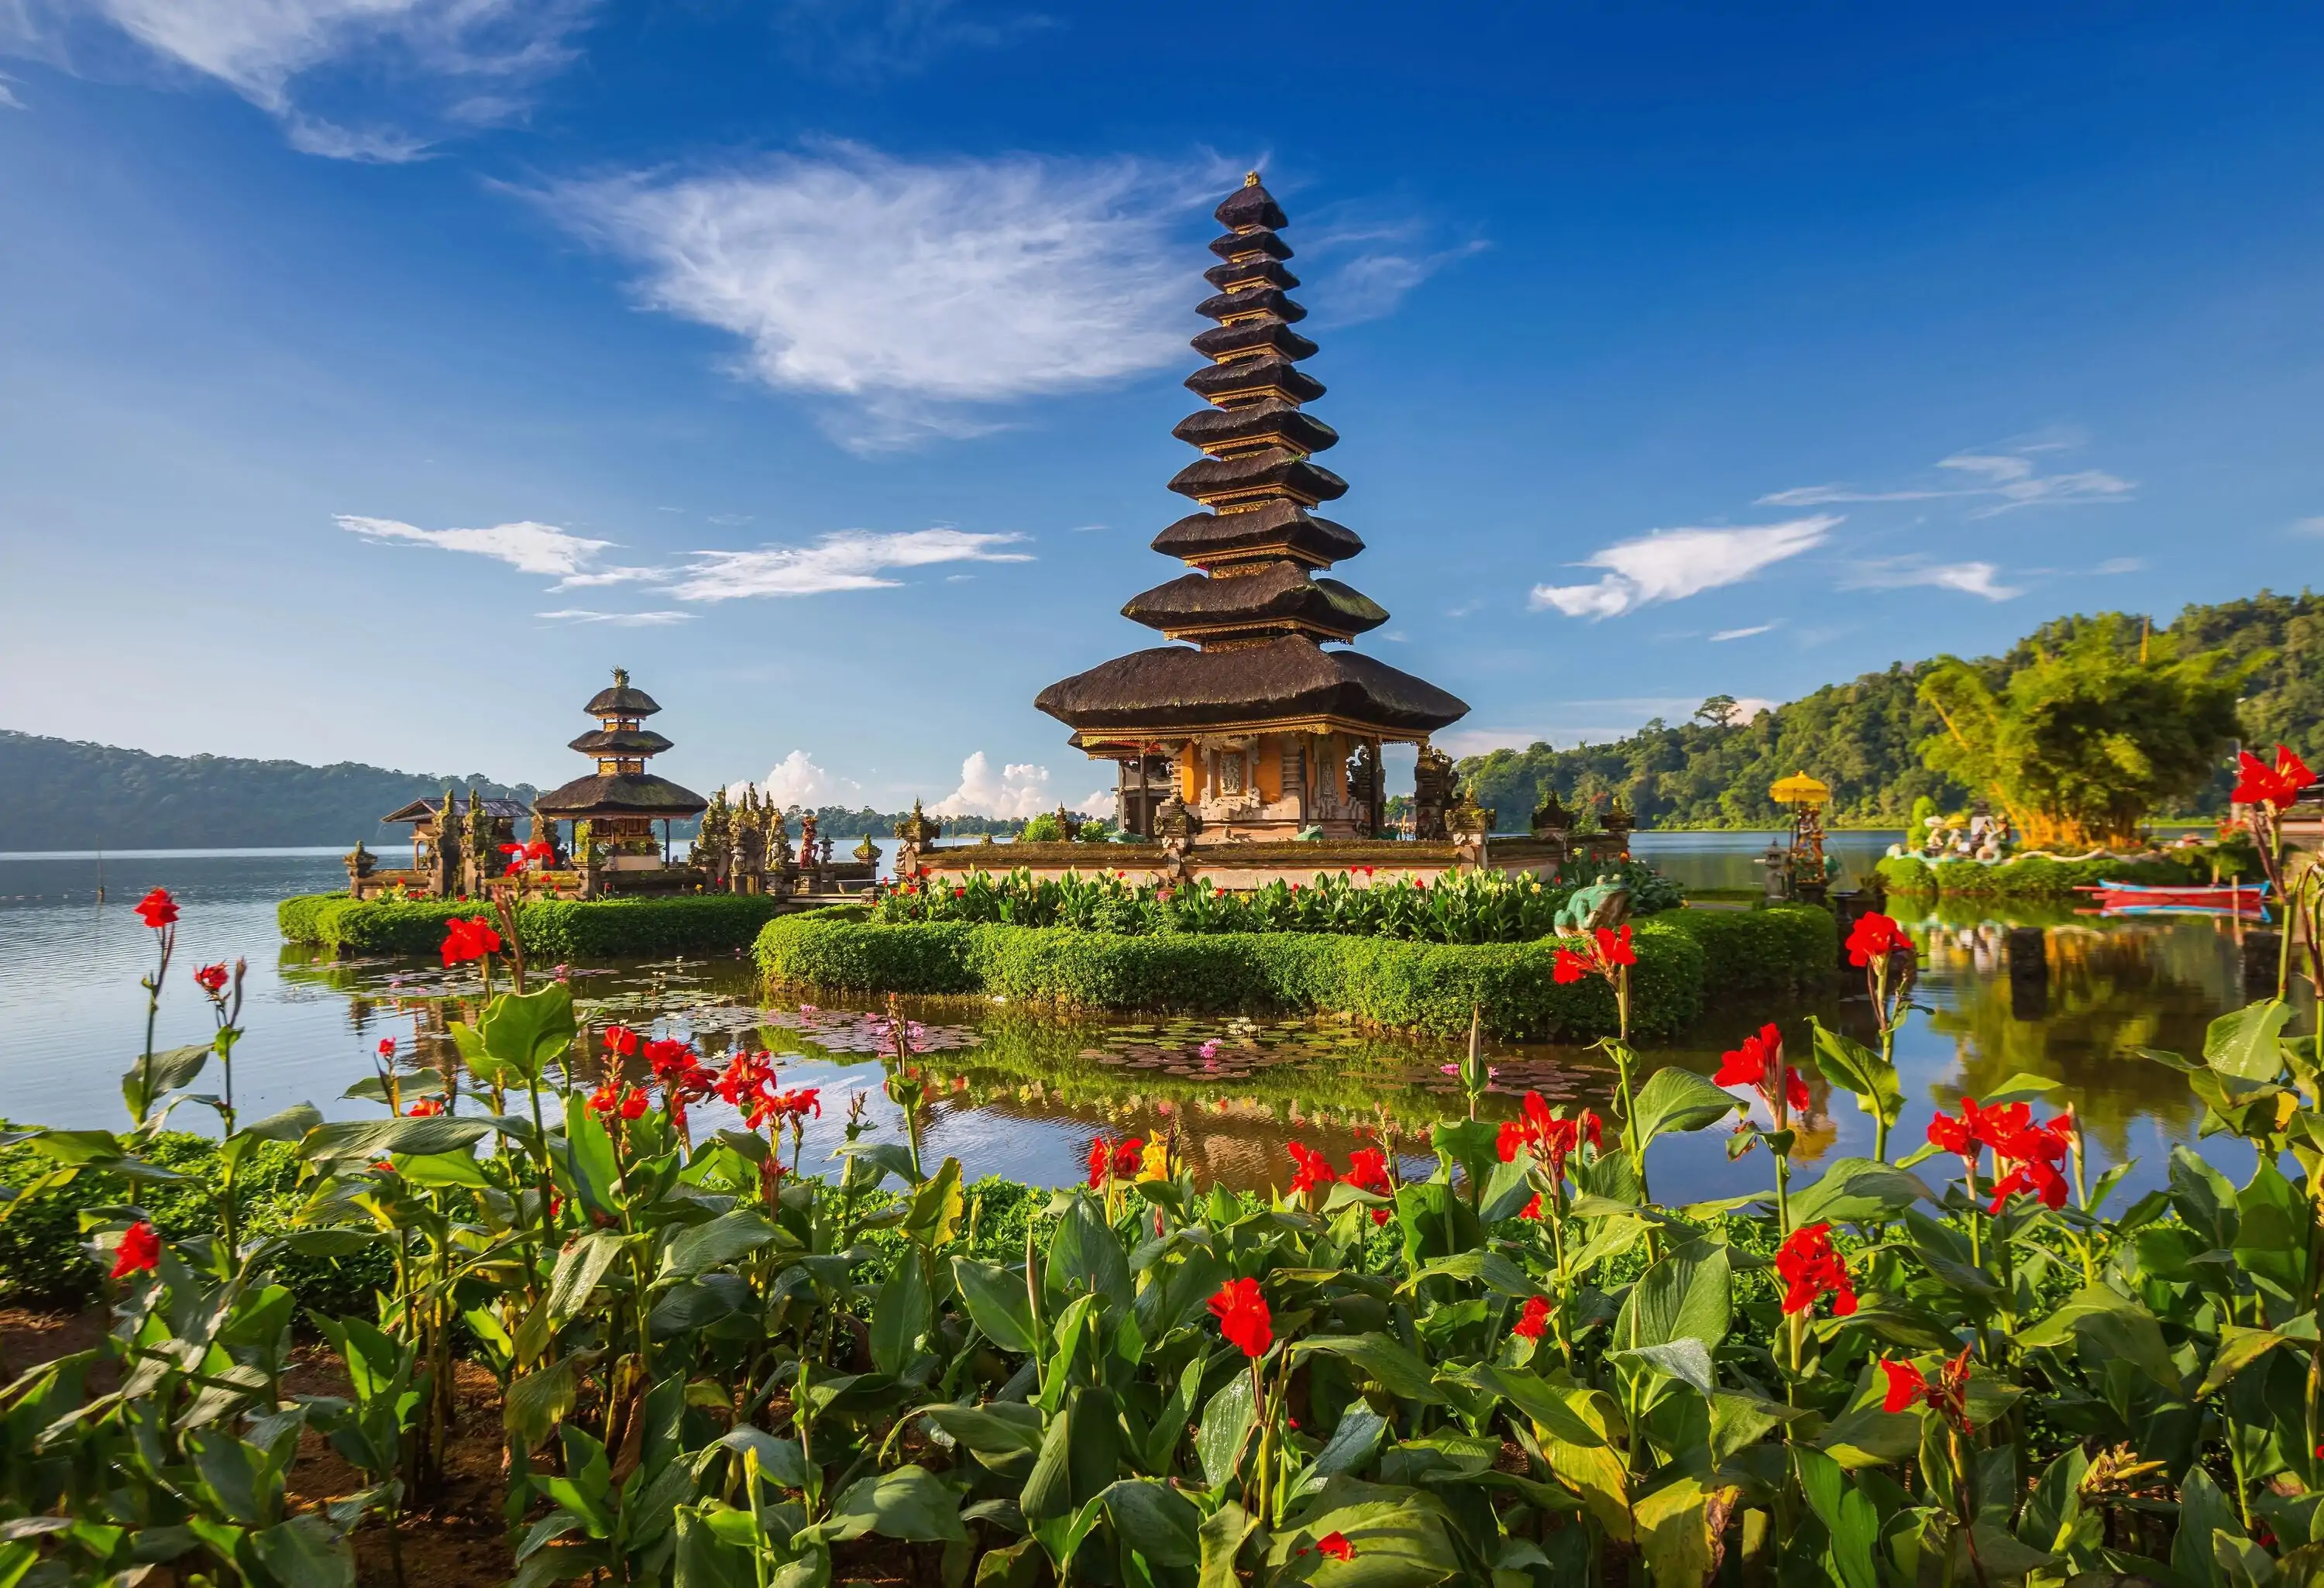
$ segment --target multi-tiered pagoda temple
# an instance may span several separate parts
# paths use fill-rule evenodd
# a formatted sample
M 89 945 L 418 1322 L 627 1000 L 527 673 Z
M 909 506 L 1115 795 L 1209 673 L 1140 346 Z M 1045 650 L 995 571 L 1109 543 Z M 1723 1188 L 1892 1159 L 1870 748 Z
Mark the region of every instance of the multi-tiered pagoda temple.
M 1344 582 L 1319 575 L 1363 550 L 1355 532 L 1311 511 L 1344 494 L 1348 484 L 1314 459 L 1339 440 L 1333 428 L 1305 411 L 1325 389 L 1297 365 L 1318 347 L 1292 328 L 1307 311 L 1286 295 L 1299 282 L 1288 269 L 1284 213 L 1254 173 L 1214 213 L 1226 233 L 1209 245 L 1221 261 L 1204 273 L 1216 291 L 1197 310 L 1218 323 L 1191 343 L 1210 362 L 1185 383 L 1211 406 L 1184 420 L 1172 432 L 1204 453 L 1168 483 L 1204 508 L 1165 528 L 1151 545 L 1194 570 L 1131 598 L 1122 613 L 1176 642 L 1117 658 L 1047 688 L 1035 704 L 1073 728 L 1072 743 L 1093 758 L 1119 762 L 1120 826 L 1150 836 L 1161 826 L 1195 845 L 1310 836 L 1370 839 L 1384 829 L 1381 746 L 1393 742 L 1420 744 L 1468 710 L 1450 693 L 1344 646 L 1388 620 L 1385 609 Z
M 584 708 L 600 725 L 571 741 L 568 747 L 595 759 L 596 771 L 538 798 L 534 814 L 549 820 L 588 823 L 588 849 L 595 863 L 608 870 L 656 870 L 664 867 L 668 847 L 668 826 L 658 840 L 652 824 L 683 820 L 704 813 L 708 802 L 696 793 L 646 770 L 647 759 L 672 748 L 671 740 L 643 725 L 643 719 L 661 710 L 652 697 L 632 685 L 626 669 L 615 669 L 612 687 L 598 692 Z

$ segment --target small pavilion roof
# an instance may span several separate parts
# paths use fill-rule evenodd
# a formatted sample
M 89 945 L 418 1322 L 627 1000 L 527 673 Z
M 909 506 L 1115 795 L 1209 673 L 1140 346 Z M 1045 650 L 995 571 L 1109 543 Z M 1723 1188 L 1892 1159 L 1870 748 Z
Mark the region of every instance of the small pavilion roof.
M 443 797 L 437 796 L 415 800 L 379 818 L 383 823 L 415 823 L 434 818 L 442 813 Z M 504 797 L 483 796 L 484 812 L 496 819 L 521 819 L 530 813 L 521 801 Z M 469 810 L 470 796 L 455 790 L 452 797 L 455 813 L 464 815 Z
M 1280 501 L 1231 513 L 1194 512 L 1164 528 L 1151 543 L 1152 550 L 1199 565 L 1279 550 L 1323 566 L 1351 559 L 1363 550 L 1363 541 L 1352 531 L 1331 520 L 1314 516 L 1289 501 Z

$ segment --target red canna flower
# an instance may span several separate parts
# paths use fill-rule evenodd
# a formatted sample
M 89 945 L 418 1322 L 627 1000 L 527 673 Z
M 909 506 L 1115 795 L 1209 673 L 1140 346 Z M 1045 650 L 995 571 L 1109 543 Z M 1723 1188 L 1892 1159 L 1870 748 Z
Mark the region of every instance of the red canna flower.
M 1142 1138 L 1130 1137 L 1117 1144 L 1113 1149 L 1112 1170 L 1116 1177 L 1133 1177 L 1138 1174 L 1143 1163 L 1144 1141 Z
M 1832 1315 L 1846 1317 L 1858 1310 L 1858 1298 L 1845 1263 L 1831 1245 L 1829 1223 L 1820 1223 L 1796 1228 L 1780 1247 L 1774 1265 L 1787 1286 L 1782 1307 L 1786 1316 L 1809 1310 L 1821 1297 L 1832 1296 Z
M 1535 1193 L 1519 1214 L 1519 1218 L 1538 1222 L 1544 1220 L 1546 1216 L 1542 1197 L 1539 1193 Z
M 1223 1336 L 1253 1360 L 1264 1355 L 1273 1341 L 1271 1316 L 1256 1279 L 1245 1278 L 1229 1281 L 1209 1300 L 1209 1310 L 1220 1322 Z
M 1388 1167 L 1385 1151 L 1378 1149 L 1364 1148 L 1351 1151 L 1348 1170 L 1342 1177 L 1345 1182 L 1360 1189 L 1383 1196 L 1392 1194 L 1393 1181 Z M 1373 1207 L 1370 1212 L 1376 1226 L 1385 1225 L 1391 1214 L 1387 1207 Z
M 1845 945 L 1851 965 L 1861 969 L 1899 949 L 1911 950 L 1914 945 L 1895 921 L 1884 914 L 1871 913 L 1860 918 L 1855 923 Z
M 443 1114 L 446 1105 L 442 1098 L 430 1096 L 420 1098 L 412 1103 L 405 1111 L 406 1117 L 418 1118 L 431 1117 Z
M 1925 1404 L 1965 1434 L 1972 1431 L 1966 1411 L 1966 1391 L 1970 1377 L 1971 1347 L 1965 1345 L 1958 1355 L 1944 1361 L 1934 1381 L 1916 1363 L 1883 1360 L 1878 1363 L 1888 1380 L 1883 1405 L 1884 1412 L 1899 1413 L 1916 1404 Z
M 1582 980 L 1594 973 L 1594 967 L 1591 961 L 1567 949 L 1561 947 L 1554 951 L 1554 979 L 1558 985 L 1570 984 Z
M 221 963 L 199 967 L 192 973 L 193 978 L 205 992 L 214 998 L 219 996 L 227 983 L 229 977 L 227 967 Z
M 554 846 L 544 839 L 536 838 L 530 841 L 524 846 L 523 853 L 528 859 L 543 861 L 553 859 L 555 853 Z
M 586 1103 L 590 1110 L 607 1119 L 616 1113 L 625 1121 L 634 1121 L 642 1116 L 649 1103 L 648 1095 L 643 1090 L 626 1086 L 616 1081 L 607 1081 L 590 1095 Z
M 148 927 L 157 930 L 178 922 L 179 913 L 173 899 L 167 890 L 157 886 L 150 891 L 133 909 Z
M 377 1052 L 382 1058 L 392 1059 L 397 1050 L 396 1039 L 392 1037 L 383 1037 L 377 1046 Z
M 1960 1118 L 1950 1117 L 1939 1110 L 1927 1126 L 1927 1140 L 1941 1149 L 1973 1162 L 1982 1149 L 1973 1125 L 1975 1105 L 1972 1098 L 1963 1100 L 1963 1116 Z
M 514 876 L 523 873 L 527 868 L 525 860 L 520 855 L 508 861 L 504 868 L 504 875 Z
M 1599 959 L 1602 965 L 1629 966 L 1637 964 L 1629 923 L 1625 922 L 1618 929 L 1600 928 L 1594 932 Z
M 620 1057 L 629 1057 L 639 1054 L 641 1039 L 640 1034 L 632 1029 L 617 1024 L 605 1027 L 601 1035 L 608 1051 Z
M 117 1279 L 133 1273 L 152 1271 L 157 1268 L 161 1248 L 158 1234 L 150 1222 L 140 1219 L 125 1229 L 116 1249 L 115 1260 L 110 1276 Z
M 2241 752 L 2238 764 L 2239 780 L 2231 794 L 2232 802 L 2243 805 L 2264 805 L 2279 812 L 2296 803 L 2301 790 L 2316 780 L 2312 772 L 2289 746 L 2278 744 L 2274 764 L 2271 767 L 2247 751 Z
M 1784 1062 L 1779 1029 L 1770 1023 L 1745 1039 L 1738 1048 L 1723 1053 L 1721 1066 L 1712 1078 L 1718 1086 L 1753 1085 L 1779 1117 L 1785 1112 L 1805 1113 L 1812 1105 L 1812 1096 L 1803 1076 Z
M 503 948 L 502 939 L 486 917 L 479 915 L 469 919 L 452 918 L 446 921 L 447 936 L 440 948 L 442 963 L 445 967 L 482 958 Z
M 1535 1296 L 1526 1300 L 1521 1315 L 1512 1329 L 1514 1334 L 1526 1339 L 1538 1341 L 1544 1334 L 1551 1311 L 1549 1304 L 1542 1297 Z
M 2018 1164 L 1995 1185 L 1988 1213 L 1999 1214 L 2010 1196 L 2020 1193 L 2034 1194 L 2044 1205 L 2052 1210 L 2061 1208 L 2067 1201 L 2068 1186 L 2065 1178 L 2048 1162 L 2035 1158 Z
M 1337 1177 L 1324 1155 L 1296 1140 L 1287 1144 L 1287 1149 L 1295 1166 L 1295 1173 L 1288 1187 L 1288 1194 L 1296 1196 L 1330 1184 Z
M 1334 1531 L 1317 1539 L 1313 1546 L 1314 1553 L 1327 1558 L 1342 1562 L 1351 1561 L 1356 1553 L 1354 1546 L 1342 1532 Z M 1304 1548 L 1299 1553 L 1308 1553 L 1307 1549 Z

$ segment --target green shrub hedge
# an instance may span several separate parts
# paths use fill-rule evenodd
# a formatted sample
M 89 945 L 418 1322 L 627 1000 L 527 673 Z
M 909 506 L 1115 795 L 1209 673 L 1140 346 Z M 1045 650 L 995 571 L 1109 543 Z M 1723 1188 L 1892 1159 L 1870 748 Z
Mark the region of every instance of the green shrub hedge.
M 776 910 L 776 901 L 761 896 L 684 895 L 587 900 L 545 899 L 528 901 L 518 911 L 518 932 L 528 956 L 540 961 L 734 953 L 749 948 Z M 490 906 L 477 901 L 355 900 L 342 894 L 293 897 L 278 906 L 278 922 L 285 939 L 350 953 L 427 955 L 439 948 L 447 919 L 490 912 Z
M 778 919 L 761 932 L 756 951 L 761 970 L 778 983 L 862 993 L 993 994 L 1020 1002 L 1113 1010 L 1282 1010 L 1326 1011 L 1452 1037 L 1467 1030 L 1472 1007 L 1482 1005 L 1494 1036 L 1505 1039 L 1594 1037 L 1616 1029 L 1613 993 L 1597 978 L 1561 986 L 1553 978 L 1554 942 L 1455 946 L 1320 933 L 1120 934 L 966 923 L 879 924 L 829 911 Z M 1829 913 L 1803 906 L 1748 912 L 1670 911 L 1636 925 L 1633 1032 L 1655 1036 L 1676 1030 L 1700 1013 L 1707 989 L 1754 992 L 1809 988 L 1830 977 L 1837 958 L 1836 928 Z
M 2135 860 L 2101 858 L 2081 861 L 2061 861 L 2036 854 L 1991 866 L 1965 859 L 1942 860 L 1932 864 L 1914 855 L 1883 858 L 1877 868 L 1889 891 L 1917 896 L 1960 896 L 2006 899 L 2058 899 L 2070 897 L 2076 888 L 2110 881 L 2164 885 L 2209 882 L 2209 864 L 2176 859 Z

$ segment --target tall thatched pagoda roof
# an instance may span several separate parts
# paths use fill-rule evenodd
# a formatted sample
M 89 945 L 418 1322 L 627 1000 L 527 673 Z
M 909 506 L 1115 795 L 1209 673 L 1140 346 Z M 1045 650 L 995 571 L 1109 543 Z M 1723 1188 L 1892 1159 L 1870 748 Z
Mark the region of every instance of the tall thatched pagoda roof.
M 1167 483 L 1204 508 L 1167 526 L 1152 547 L 1195 570 L 1130 598 L 1122 614 L 1174 639 L 1196 642 L 1125 655 L 1048 687 L 1035 704 L 1075 729 L 1075 741 L 1094 752 L 1139 734 L 1163 740 L 1175 732 L 1304 728 L 1417 739 L 1466 715 L 1466 704 L 1434 686 L 1370 658 L 1334 648 L 1388 621 L 1386 610 L 1346 583 L 1316 576 L 1363 550 L 1354 531 L 1309 511 L 1346 494 L 1349 483 L 1314 459 L 1340 441 L 1334 428 L 1304 411 L 1325 388 L 1296 365 L 1317 351 L 1314 342 L 1291 328 L 1307 311 L 1286 294 L 1300 283 L 1286 264 L 1294 253 L 1277 234 L 1287 219 L 1255 173 L 1213 213 L 1226 233 L 1208 245 L 1220 261 L 1203 273 L 1213 291 L 1196 311 L 1218 323 L 1191 341 L 1209 362 L 1185 383 L 1209 405 L 1178 423 L 1173 433 L 1203 453 Z
M 631 686 L 627 670 L 616 669 L 613 686 L 595 694 L 584 709 L 601 725 L 571 741 L 568 748 L 597 758 L 597 771 L 569 782 L 536 799 L 535 812 L 554 820 L 581 820 L 617 817 L 661 820 L 684 819 L 703 813 L 709 802 L 691 790 L 645 770 L 646 760 L 674 746 L 662 734 L 640 727 L 640 719 L 661 709 L 650 695 Z

